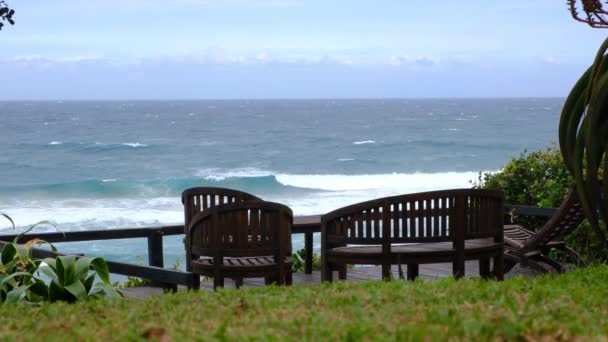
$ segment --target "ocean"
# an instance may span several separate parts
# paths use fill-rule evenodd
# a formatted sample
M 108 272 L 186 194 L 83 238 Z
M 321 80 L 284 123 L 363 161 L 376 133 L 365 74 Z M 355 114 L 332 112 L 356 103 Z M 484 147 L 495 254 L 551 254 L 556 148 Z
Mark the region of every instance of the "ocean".
M 495 171 L 524 150 L 544 148 L 556 141 L 559 116 L 564 98 L 527 98 L 523 99 L 421 99 L 142 101 L 106 101 L 0 102 L 0 211 L 10 215 L 21 228 L 43 220 L 51 220 L 62 231 L 123 228 L 184 223 L 180 194 L 184 189 L 197 186 L 215 186 L 239 189 L 290 206 L 296 215 L 321 214 L 342 206 L 382 196 L 439 189 L 470 187 L 480 171 Z M 59 243 L 59 250 L 103 256 L 112 260 L 146 263 L 147 247 L 144 239 Z M 165 237 L 165 265 L 183 264 L 183 237 Z M 0 220 L 0 233 L 11 233 L 10 223 Z M 303 247 L 302 236 L 294 236 L 294 249 Z M 39 227 L 41 231 L 54 230 L 50 227 Z

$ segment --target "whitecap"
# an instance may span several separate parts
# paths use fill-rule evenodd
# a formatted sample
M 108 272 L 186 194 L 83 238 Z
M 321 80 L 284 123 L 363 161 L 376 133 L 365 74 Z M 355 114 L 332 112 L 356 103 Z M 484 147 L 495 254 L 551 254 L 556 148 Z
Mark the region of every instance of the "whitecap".
M 338 161 L 343 162 L 349 161 L 353 161 L 356 159 L 352 158 L 341 158 L 337 159 Z
M 354 145 L 371 144 L 373 144 L 377 142 L 373 140 L 365 140 L 363 141 L 357 141 L 353 142 Z
M 453 128 L 443 128 L 442 131 L 458 131 L 461 129 Z
M 63 144 L 63 142 L 57 141 L 52 141 L 48 144 L 51 145 L 59 145 Z
M 274 175 L 271 171 L 262 170 L 257 168 L 251 167 L 244 167 L 246 168 L 229 169 L 211 168 L 207 169 L 203 169 L 196 172 L 196 177 L 201 177 L 207 180 L 221 181 L 230 178 L 245 178 L 264 177 Z
M 126 142 L 128 143 L 123 143 L 120 145 L 132 147 L 134 148 L 139 147 L 147 147 L 148 145 L 137 142 L 133 143 Z
M 103 184 L 104 183 L 111 182 L 115 182 L 118 180 L 116 179 L 102 179 Z
M 278 182 L 286 186 L 298 187 L 301 188 L 334 191 L 351 191 L 368 190 L 372 189 L 384 194 L 392 194 L 444 189 L 470 187 L 470 181 L 476 179 L 479 172 L 469 171 L 467 172 L 408 173 L 370 174 L 349 175 L 333 174 L 311 174 L 307 175 L 303 174 L 278 174 L 275 176 Z

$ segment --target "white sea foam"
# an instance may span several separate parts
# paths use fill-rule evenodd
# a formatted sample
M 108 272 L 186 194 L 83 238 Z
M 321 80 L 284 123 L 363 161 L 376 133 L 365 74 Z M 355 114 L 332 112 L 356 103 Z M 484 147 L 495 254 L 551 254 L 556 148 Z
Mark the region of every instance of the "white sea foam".
M 335 191 L 381 190 L 381 192 L 389 191 L 392 193 L 402 193 L 451 188 L 470 187 L 469 181 L 473 180 L 478 176 L 478 172 L 469 172 L 418 173 L 401 173 L 379 174 L 357 175 L 303 175 L 277 174 L 276 178 L 278 182 L 284 185 L 302 188 Z
M 62 142 L 58 141 L 52 141 L 48 144 L 51 145 L 59 145 L 63 144 Z
M 117 179 L 102 179 L 103 184 L 104 183 L 111 182 L 116 182 Z
M 363 141 L 357 141 L 353 142 L 354 145 L 371 144 L 373 144 L 377 142 L 373 140 L 365 140 Z
M 126 142 L 128 143 L 123 143 L 120 145 L 132 147 L 134 148 L 139 147 L 147 147 L 148 145 L 137 142 L 132 143 L 130 142 Z
M 461 129 L 453 128 L 443 128 L 442 131 L 458 131 Z
M 356 159 L 352 158 L 341 158 L 337 159 L 338 161 L 343 162 L 349 161 L 353 161 Z
M 217 168 L 211 168 L 199 170 L 196 174 L 197 177 L 201 177 L 207 180 L 221 181 L 230 178 L 246 178 L 261 177 L 270 176 L 274 174 L 270 171 L 263 170 L 256 168 L 248 167 L 246 168 L 229 169 L 229 170 Z

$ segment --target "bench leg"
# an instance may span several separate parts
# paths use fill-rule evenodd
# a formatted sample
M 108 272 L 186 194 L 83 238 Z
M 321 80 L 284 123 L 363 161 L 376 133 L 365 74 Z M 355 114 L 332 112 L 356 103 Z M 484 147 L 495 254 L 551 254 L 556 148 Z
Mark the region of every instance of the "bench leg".
M 382 276 L 383 280 L 388 281 L 390 281 L 392 277 L 391 270 L 391 265 L 390 263 L 386 264 L 387 263 L 383 264 L 382 265 Z
M 333 281 L 333 277 L 331 264 L 327 263 L 323 263 L 321 273 L 321 279 L 322 283 L 324 281 L 332 282 Z
M 274 274 L 270 276 L 265 276 L 265 285 L 277 284 L 278 282 L 278 275 Z
M 494 261 L 493 270 L 494 276 L 496 279 L 501 281 L 504 280 L 504 253 L 500 253 L 494 257 Z
M 232 279 L 234 280 L 235 286 L 237 288 L 239 288 L 243 286 L 243 278 L 241 277 L 236 278 Z
M 490 269 L 490 262 L 489 258 L 480 258 L 479 261 L 479 271 L 480 277 L 484 278 L 485 279 L 489 278 L 491 274 Z
M 286 285 L 292 285 L 293 283 L 293 274 L 291 270 L 286 273 L 286 279 L 285 281 Z
M 416 279 L 418 277 L 419 273 L 419 265 L 417 264 L 407 264 L 407 279 L 412 281 Z
M 453 263 L 453 276 L 457 279 L 462 278 L 465 274 L 465 268 L 464 257 L 461 258 L 457 257 L 455 261 Z
M 339 279 L 342 280 L 346 280 L 347 278 L 347 266 L 345 263 L 344 265 L 340 265 L 338 269 L 339 275 Z
M 214 276 L 214 290 L 215 290 L 219 287 L 224 287 L 224 278 L 221 276 Z

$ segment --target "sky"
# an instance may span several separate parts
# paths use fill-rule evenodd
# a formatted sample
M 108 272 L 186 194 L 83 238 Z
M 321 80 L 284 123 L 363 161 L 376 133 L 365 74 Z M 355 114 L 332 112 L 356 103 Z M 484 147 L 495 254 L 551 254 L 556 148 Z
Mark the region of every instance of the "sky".
M 593 29 L 572 19 L 564 0 L 473 0 L 465 1 L 391 0 L 171 0 L 123 0 L 111 1 L 89 0 L 8 0 L 8 4 L 16 10 L 14 26 L 6 26 L 0 33 L 0 100 L 138 99 L 340 98 L 501 97 L 563 97 L 590 63 L 608 31 Z

